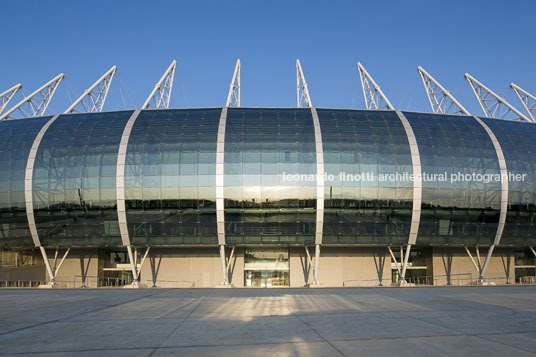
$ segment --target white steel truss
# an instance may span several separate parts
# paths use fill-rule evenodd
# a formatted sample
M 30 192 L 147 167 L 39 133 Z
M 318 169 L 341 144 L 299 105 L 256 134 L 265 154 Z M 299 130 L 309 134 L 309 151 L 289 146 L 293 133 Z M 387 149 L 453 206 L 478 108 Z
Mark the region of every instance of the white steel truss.
M 470 75 L 466 72 L 465 77 L 469 83 L 486 117 L 490 117 L 502 119 L 509 119 L 534 122 L 531 120 L 510 104 L 503 98 L 498 95 L 490 89 Z
M 394 108 L 383 92 L 373 79 L 360 62 L 358 62 L 357 65 L 360 76 L 366 107 L 366 109 L 380 109 L 395 110 Z
M 471 115 L 468 110 L 461 105 L 451 94 L 448 90 L 447 90 L 434 78 L 419 65 L 418 70 L 421 77 L 431 106 L 434 113 L 445 114 Z
M 0 114 L 2 113 L 16 93 L 23 87 L 20 83 L 16 85 L 7 90 L 2 93 L 0 93 Z
M 240 92 L 240 59 L 237 59 L 232 81 L 231 82 L 226 104 L 227 107 L 231 106 L 234 107 L 240 107 L 240 99 L 241 101 Z
M 513 83 L 510 86 L 515 92 L 521 101 L 523 105 L 533 121 L 536 122 L 536 96 L 535 96 Z
M 0 117 L 0 120 L 15 118 L 12 114 L 17 111 L 23 117 L 35 117 L 44 115 L 49 104 L 59 84 L 64 79 L 64 74 L 61 73 L 25 98 Z M 27 104 L 27 110 L 23 109 L 24 104 Z
M 176 60 L 173 60 L 170 65 L 164 73 L 161 78 L 155 85 L 152 91 L 147 99 L 143 105 L 141 109 L 165 109 L 169 108 L 172 89 L 174 79 L 174 75 L 176 67 Z
M 312 104 L 308 89 L 307 83 L 305 79 L 299 59 L 296 60 L 297 82 L 297 108 L 306 107 L 312 107 Z
M 117 68 L 116 66 L 113 66 L 79 97 L 64 113 L 85 112 L 98 112 L 102 111 L 112 81 Z M 81 106 L 80 110 L 75 109 L 79 105 Z

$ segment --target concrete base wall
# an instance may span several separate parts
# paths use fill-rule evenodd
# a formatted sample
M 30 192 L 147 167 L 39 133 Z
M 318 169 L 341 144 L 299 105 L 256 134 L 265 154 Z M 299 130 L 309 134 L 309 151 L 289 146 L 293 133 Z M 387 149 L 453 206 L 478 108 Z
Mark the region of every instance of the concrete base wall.
M 141 283 L 149 287 L 155 285 L 159 287 L 214 287 L 221 284 L 223 280 L 221 261 L 218 248 L 152 248 L 141 270 Z M 381 284 L 388 287 L 391 283 L 391 258 L 386 247 L 322 247 L 319 263 L 319 281 L 322 286 L 328 287 L 377 286 Z M 426 275 L 434 276 L 428 284 L 445 285 L 449 274 L 452 285 L 467 285 L 478 278 L 478 274 L 465 250 L 459 247 L 429 248 L 420 248 L 426 255 Z M 110 259 L 108 250 L 91 249 L 72 249 L 58 272 L 56 280 L 67 287 L 80 287 L 83 275 L 87 276 L 88 287 L 96 287 L 96 277 L 103 277 L 104 262 Z M 515 281 L 514 248 L 496 248 L 491 259 L 485 277 L 499 284 Z M 303 247 L 290 247 L 289 251 L 290 287 L 303 287 L 313 282 L 313 271 Z M 44 265 L 21 268 L 0 270 L 0 280 L 49 280 Z M 229 281 L 235 287 L 244 287 L 244 248 L 236 248 L 229 269 Z M 55 250 L 46 250 L 52 266 Z M 480 248 L 482 264 L 487 253 L 487 248 Z M 310 254 L 314 264 L 314 248 L 310 248 Z M 62 257 L 64 251 L 58 253 L 58 264 Z M 476 261 L 476 253 L 473 247 L 471 252 Z M 227 248 L 226 253 L 228 258 L 232 248 Z

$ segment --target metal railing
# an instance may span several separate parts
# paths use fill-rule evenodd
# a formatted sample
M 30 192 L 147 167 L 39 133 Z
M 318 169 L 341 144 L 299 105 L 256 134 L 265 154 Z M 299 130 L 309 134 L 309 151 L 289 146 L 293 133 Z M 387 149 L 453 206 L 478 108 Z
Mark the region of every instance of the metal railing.
M 45 281 L 37 280 L 0 280 L 0 288 L 35 288 L 39 286 L 39 285 L 46 284 L 46 282 Z

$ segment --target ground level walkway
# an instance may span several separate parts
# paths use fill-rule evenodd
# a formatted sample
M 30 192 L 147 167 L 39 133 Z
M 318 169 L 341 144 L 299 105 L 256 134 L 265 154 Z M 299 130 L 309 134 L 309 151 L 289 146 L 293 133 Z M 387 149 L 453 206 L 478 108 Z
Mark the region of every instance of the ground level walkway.
M 216 355 L 229 354 L 234 356 L 273 355 L 335 356 L 378 355 L 414 356 L 419 355 L 471 355 L 475 356 L 534 355 L 536 351 L 536 286 L 502 286 L 498 287 L 458 287 L 311 289 L 77 289 L 0 289 L 0 354 L 33 354 L 57 356 L 66 355 L 155 356 L 171 354 L 186 355 Z

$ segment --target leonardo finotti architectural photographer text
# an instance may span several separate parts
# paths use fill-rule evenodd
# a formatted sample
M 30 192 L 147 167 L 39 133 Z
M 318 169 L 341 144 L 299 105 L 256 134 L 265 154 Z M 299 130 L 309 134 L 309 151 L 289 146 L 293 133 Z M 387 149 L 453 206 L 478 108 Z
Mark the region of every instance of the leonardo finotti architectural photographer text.
M 341 172 L 337 174 L 332 174 L 326 173 L 321 177 L 326 182 L 340 181 L 341 182 L 407 182 L 419 181 L 438 182 L 448 182 L 452 183 L 459 182 L 481 182 L 485 183 L 506 181 L 515 182 L 521 182 L 525 181 L 527 174 L 519 174 L 509 173 L 506 175 L 497 174 L 467 173 L 462 172 L 450 173 L 445 172 L 441 173 L 428 173 L 424 172 L 420 175 L 416 175 L 408 172 L 400 172 L 389 174 L 380 174 L 370 171 L 354 174 L 350 174 L 345 172 Z M 283 181 L 290 182 L 312 182 L 316 181 L 317 174 L 288 174 L 283 171 Z

